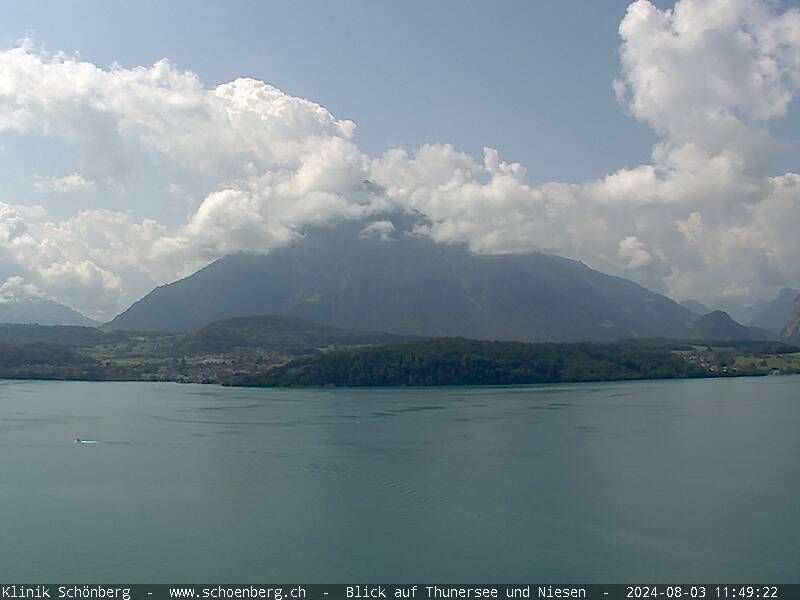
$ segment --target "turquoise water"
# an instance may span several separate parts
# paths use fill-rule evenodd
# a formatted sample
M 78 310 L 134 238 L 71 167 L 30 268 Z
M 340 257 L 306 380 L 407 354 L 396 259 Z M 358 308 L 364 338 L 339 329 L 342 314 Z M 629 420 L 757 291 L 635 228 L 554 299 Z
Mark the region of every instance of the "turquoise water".
M 171 384 L 0 381 L 0 571 L 5 581 L 208 582 L 751 582 L 800 583 L 800 377 L 773 377 L 752 379 L 642 382 L 489 388 L 329 390 L 257 390 Z M 100 443 L 76 444 L 75 437 Z

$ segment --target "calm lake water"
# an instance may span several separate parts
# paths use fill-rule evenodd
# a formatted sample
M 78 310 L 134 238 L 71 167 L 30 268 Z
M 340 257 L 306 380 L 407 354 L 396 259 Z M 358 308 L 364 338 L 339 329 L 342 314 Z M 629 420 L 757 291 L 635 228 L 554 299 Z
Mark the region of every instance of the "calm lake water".
M 327 390 L 256 390 L 173 384 L 0 381 L 0 573 L 5 581 L 208 582 L 706 582 L 800 582 L 800 377 L 773 377 L 756 379 L 645 382 L 487 388 Z M 101 443 L 76 444 L 76 436 Z

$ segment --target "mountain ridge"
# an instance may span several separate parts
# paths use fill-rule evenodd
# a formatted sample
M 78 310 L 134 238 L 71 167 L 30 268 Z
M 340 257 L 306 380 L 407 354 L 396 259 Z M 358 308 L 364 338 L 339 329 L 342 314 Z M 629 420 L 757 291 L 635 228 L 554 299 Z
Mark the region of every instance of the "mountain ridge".
M 777 295 L 750 323 L 751 326 L 769 330 L 779 334 L 782 331 L 791 317 L 795 300 L 800 296 L 800 290 L 792 288 L 783 288 Z
M 713 311 L 709 307 L 696 300 L 692 299 L 688 299 L 678 303 L 682 306 L 690 310 L 698 315 L 702 316 Z
M 773 332 L 758 328 L 745 326 L 737 322 L 726 312 L 719 310 L 715 310 L 703 316 L 693 327 L 689 334 L 690 339 L 724 341 L 732 340 L 775 341 L 779 336 Z
M 611 340 L 632 337 L 685 337 L 697 317 L 670 299 L 623 278 L 600 273 L 577 261 L 541 253 L 505 255 L 474 255 L 464 245 L 440 244 L 403 230 L 401 224 L 390 241 L 359 236 L 362 224 L 346 223 L 334 228 L 313 231 L 297 242 L 266 255 L 234 254 L 225 256 L 184 279 L 155 289 L 104 326 L 111 329 L 189 331 L 224 318 L 265 314 L 293 316 L 348 329 L 382 331 L 405 335 L 436 336 L 460 336 L 482 339 L 533 341 L 572 341 Z
M 188 334 L 185 340 L 175 346 L 172 351 L 217 353 L 228 352 L 244 348 L 266 348 L 294 353 L 326 347 L 371 345 L 376 344 L 396 343 L 408 339 L 404 336 L 372 331 L 354 331 L 321 324 L 298 318 L 278 315 L 259 315 L 255 316 L 234 317 L 213 322 L 198 331 Z
M 798 296 L 794 303 L 791 317 L 781 332 L 781 336 L 787 341 L 792 344 L 800 344 L 800 296 Z
M 99 325 L 99 323 L 69 307 L 54 301 L 41 298 L 27 298 L 23 299 L 0 301 L 0 323 L 19 324 L 25 324 L 32 323 L 44 325 L 83 326 L 91 327 Z

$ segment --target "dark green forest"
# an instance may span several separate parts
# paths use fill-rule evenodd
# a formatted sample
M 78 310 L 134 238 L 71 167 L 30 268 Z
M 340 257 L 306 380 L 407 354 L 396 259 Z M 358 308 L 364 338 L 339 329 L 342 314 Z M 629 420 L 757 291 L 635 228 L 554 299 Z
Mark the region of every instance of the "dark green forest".
M 0 342 L 0 368 L 13 368 L 30 365 L 59 365 L 66 366 L 83 365 L 91 362 L 88 358 L 66 347 L 56 344 L 37 342 L 37 343 L 13 345 Z
M 479 341 L 460 338 L 439 338 L 387 346 L 331 352 L 312 357 L 299 358 L 264 373 L 236 378 L 229 382 L 238 385 L 291 386 L 418 386 L 441 385 L 493 385 L 665 378 L 703 377 L 707 372 L 665 348 L 618 344 L 537 344 Z

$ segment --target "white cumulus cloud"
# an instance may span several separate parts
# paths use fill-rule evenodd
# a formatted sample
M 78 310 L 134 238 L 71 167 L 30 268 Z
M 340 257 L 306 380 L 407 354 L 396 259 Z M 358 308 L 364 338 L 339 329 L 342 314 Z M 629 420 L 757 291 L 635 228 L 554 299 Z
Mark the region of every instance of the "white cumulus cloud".
M 0 303 L 7 303 L 32 298 L 40 298 L 44 295 L 34 284 L 28 283 L 21 276 L 13 276 L 8 278 L 0 284 Z
M 51 192 L 62 193 L 80 191 L 87 191 L 95 189 L 95 182 L 91 180 L 87 180 L 81 173 L 74 172 L 70 174 L 62 177 L 35 176 L 33 185 L 35 190 L 42 193 Z
M 479 160 L 444 142 L 368 156 L 354 143 L 354 122 L 337 118 L 319 104 L 289 95 L 265 82 L 244 78 L 211 88 L 164 59 L 149 67 L 103 69 L 76 56 L 43 52 L 29 42 L 0 52 L 0 130 L 59 138 L 79 153 L 82 173 L 36 180 L 36 187 L 48 191 L 87 190 L 97 181 L 123 187 L 143 152 L 215 180 L 208 195 L 194 199 L 178 184 L 163 183 L 163 202 L 179 202 L 190 213 L 184 222 L 170 225 L 113 210 L 87 209 L 61 220 L 52 219 L 42 208 L 21 206 L 22 199 L 0 201 L 0 280 L 17 277 L 41 292 L 99 318 L 109 317 L 157 285 L 188 274 L 225 253 L 241 250 L 266 252 L 295 240 L 307 226 L 343 219 L 366 219 L 389 210 L 415 211 L 427 216 L 416 231 L 440 242 L 466 242 L 475 252 L 496 253 L 544 250 L 580 259 L 599 269 L 623 275 L 680 299 L 691 296 L 710 303 L 721 297 L 753 298 L 767 296 L 783 285 L 800 286 L 800 174 L 772 172 L 773 158 L 783 149 L 768 130 L 789 112 L 800 83 L 800 9 L 780 10 L 768 0 L 682 0 L 664 11 L 645 0 L 633 1 L 620 25 L 620 74 L 610 86 L 631 116 L 656 130 L 659 139 L 647 164 L 623 168 L 593 182 L 532 181 L 521 164 L 505 162 L 497 151 L 487 147 Z M 378 218 L 361 235 L 392 236 Z
M 391 241 L 394 239 L 393 235 L 396 229 L 393 223 L 387 220 L 379 220 L 371 223 L 366 226 L 360 231 L 359 236 L 366 239 L 377 239 L 381 241 Z

